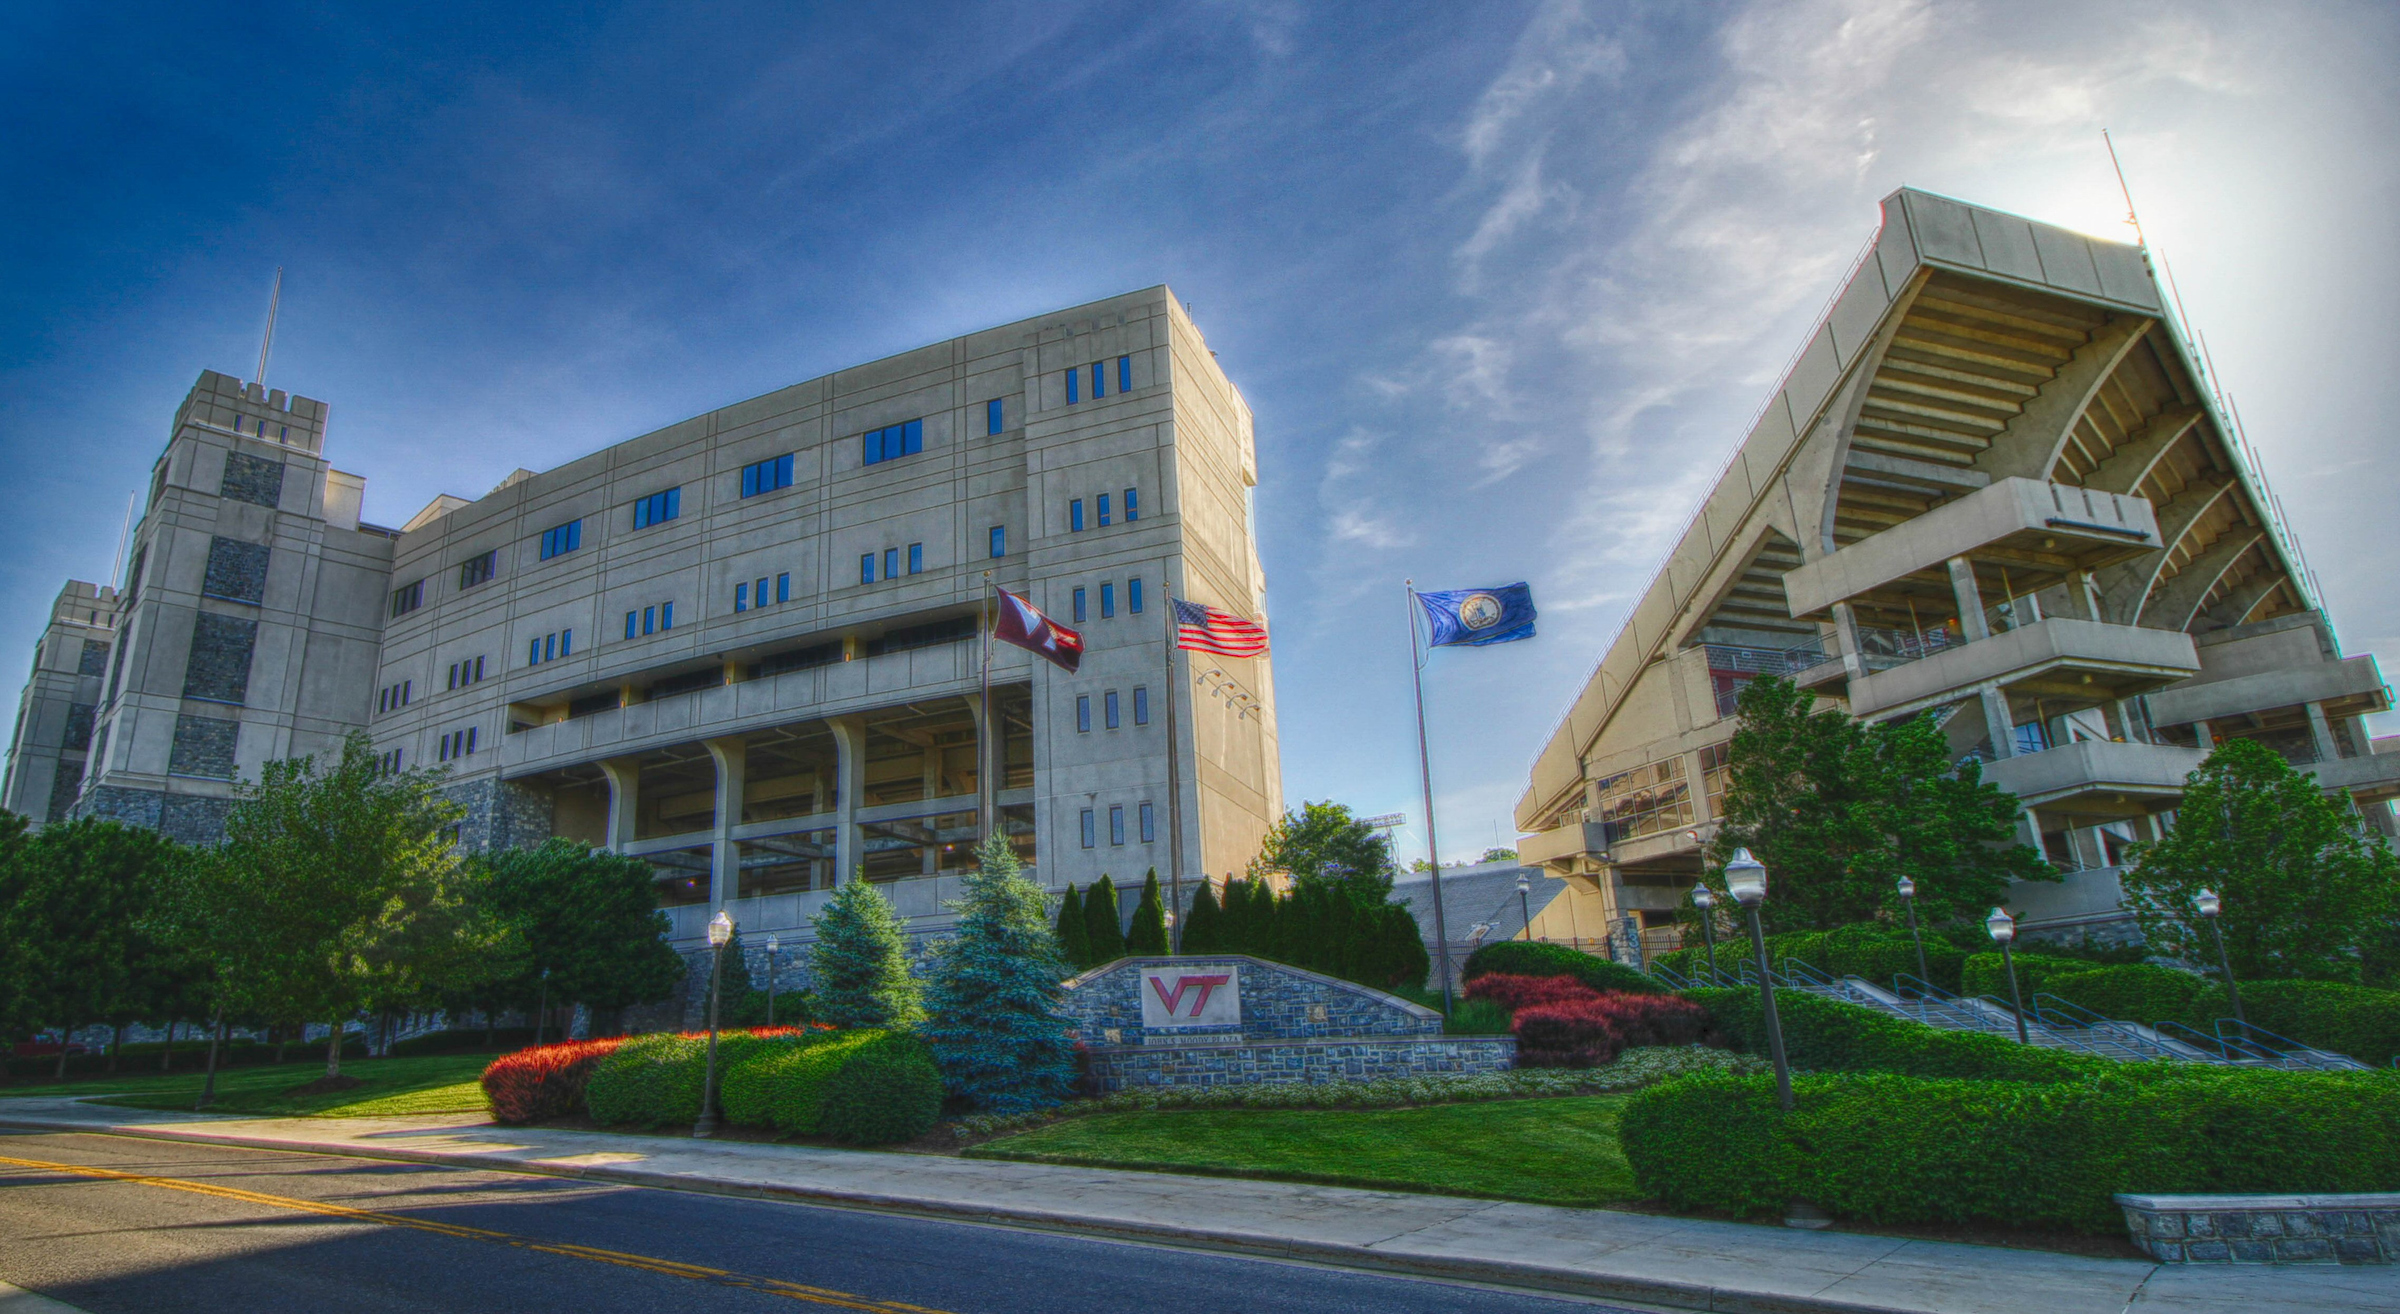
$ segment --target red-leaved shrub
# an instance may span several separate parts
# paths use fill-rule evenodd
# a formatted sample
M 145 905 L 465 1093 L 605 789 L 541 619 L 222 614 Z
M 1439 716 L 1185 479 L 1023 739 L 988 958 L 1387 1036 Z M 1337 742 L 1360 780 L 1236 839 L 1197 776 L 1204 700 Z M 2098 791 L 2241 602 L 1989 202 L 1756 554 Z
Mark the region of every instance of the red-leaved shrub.
M 522 1125 L 548 1118 L 571 1116 L 583 1113 L 585 1086 L 593 1069 L 624 1042 L 621 1036 L 540 1046 L 502 1055 L 485 1068 L 481 1081 L 497 1122 Z
M 1709 1018 L 1704 1008 L 1675 996 L 1596 991 L 1569 977 L 1540 978 L 1491 973 L 1468 982 L 1465 992 L 1471 997 L 1493 1000 L 1512 1011 L 1512 1032 L 1518 1037 L 1518 1063 L 1530 1067 L 1591 1067 L 1611 1062 L 1625 1047 L 1690 1044 L 1699 1040 Z

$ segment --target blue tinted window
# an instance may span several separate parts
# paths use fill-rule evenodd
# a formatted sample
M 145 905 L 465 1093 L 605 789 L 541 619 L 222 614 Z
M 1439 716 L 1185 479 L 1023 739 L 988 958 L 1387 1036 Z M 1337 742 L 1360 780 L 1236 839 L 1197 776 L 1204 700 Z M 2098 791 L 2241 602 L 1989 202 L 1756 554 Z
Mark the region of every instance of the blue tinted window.
M 748 609 L 749 601 L 749 586 L 747 582 L 737 583 L 734 596 L 734 610 L 738 613 Z
M 860 580 L 861 584 L 870 584 L 874 582 L 875 576 L 875 556 L 872 552 L 862 554 Z
M 1132 387 L 1131 372 L 1131 362 L 1129 354 L 1118 357 L 1118 386 L 1120 393 L 1130 391 Z
M 1099 494 L 1096 498 L 1096 519 L 1099 526 L 1105 527 L 1111 523 L 1110 498 L 1108 494 Z
M 1085 529 L 1084 516 L 1084 505 L 1082 499 L 1073 499 L 1070 504 L 1070 531 L 1075 532 L 1081 532 Z
M 1113 618 L 1115 611 L 1115 592 L 1113 582 L 1103 582 L 1100 586 L 1100 615 L 1104 618 Z
M 907 554 L 908 566 L 908 573 L 912 575 L 923 572 L 923 549 L 921 543 L 913 543 L 908 546 Z
M 1144 609 L 1144 599 L 1143 582 L 1140 577 L 1130 577 L 1127 582 L 1127 605 L 1129 613 L 1140 614 Z
M 1006 531 L 1004 526 L 992 526 L 990 533 L 990 556 L 994 558 L 1003 558 L 1006 554 Z
M 1072 600 L 1072 609 L 1073 619 L 1079 623 L 1083 622 L 1087 619 L 1086 610 L 1086 590 L 1080 587 L 1073 589 Z
M 1111 690 L 1104 693 L 1104 723 L 1107 729 L 1120 729 L 1118 693 Z
M 1082 809 L 1081 814 L 1081 847 L 1088 849 L 1095 847 L 1095 815 L 1093 809 Z
M 1136 686 L 1133 690 L 1132 695 L 1134 724 L 1138 726 L 1149 724 L 1149 701 L 1146 687 Z
M 780 603 L 789 601 L 789 573 L 779 573 L 776 579 L 776 601 Z
M 1138 520 L 1138 502 L 1137 491 L 1132 488 L 1126 488 L 1123 494 L 1123 505 L 1124 521 L 1131 522 Z
M 1077 404 L 1078 397 L 1080 369 L 1071 368 L 1065 373 L 1066 401 L 1069 405 Z
M 1078 695 L 1076 704 L 1077 728 L 1079 732 L 1089 732 L 1091 728 L 1091 717 L 1090 700 L 1088 696 Z
M 995 398 L 987 402 L 987 435 L 998 435 L 1004 430 L 1004 400 Z

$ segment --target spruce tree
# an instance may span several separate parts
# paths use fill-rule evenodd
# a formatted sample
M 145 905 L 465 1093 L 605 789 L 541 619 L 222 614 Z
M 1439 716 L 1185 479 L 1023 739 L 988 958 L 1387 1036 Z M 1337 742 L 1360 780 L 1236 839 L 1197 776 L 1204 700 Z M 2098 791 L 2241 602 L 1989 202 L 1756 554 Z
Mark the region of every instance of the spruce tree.
M 1164 903 L 1156 870 L 1152 868 L 1147 872 L 1139 901 L 1132 918 L 1132 925 L 1127 944 L 1128 954 L 1140 956 L 1162 956 L 1168 954 L 1170 943 L 1167 931 Z
M 900 920 L 880 888 L 856 878 L 840 887 L 831 899 L 811 920 L 817 937 L 812 949 L 812 1009 L 815 1019 L 843 1028 L 891 1028 L 912 1026 L 923 1018 L 920 988 L 908 969 L 907 941 Z
M 950 1093 L 981 1112 L 1008 1114 L 1059 1104 L 1071 1093 L 1074 1079 L 1074 1042 L 1068 1023 L 1058 1014 L 1062 980 L 1069 971 L 1046 917 L 1043 891 L 1023 876 L 1015 854 L 1002 837 L 994 836 L 977 849 L 979 867 L 963 880 L 965 896 L 949 906 L 961 916 L 954 936 L 936 944 L 928 962 L 926 1002 L 930 1019 L 920 1026 Z
M 1204 880 L 1194 897 L 1183 926 L 1181 948 L 1184 955 L 1221 953 L 1220 936 L 1223 926 L 1220 906 L 1210 883 Z
M 1070 884 L 1062 898 L 1054 927 L 1054 934 L 1059 941 L 1062 955 L 1070 966 L 1079 970 L 1093 965 L 1085 902 L 1078 889 Z
M 1117 894 L 1111 878 L 1105 874 L 1087 890 L 1085 901 L 1086 918 L 1092 965 L 1104 964 L 1126 956 L 1126 944 L 1119 916 Z

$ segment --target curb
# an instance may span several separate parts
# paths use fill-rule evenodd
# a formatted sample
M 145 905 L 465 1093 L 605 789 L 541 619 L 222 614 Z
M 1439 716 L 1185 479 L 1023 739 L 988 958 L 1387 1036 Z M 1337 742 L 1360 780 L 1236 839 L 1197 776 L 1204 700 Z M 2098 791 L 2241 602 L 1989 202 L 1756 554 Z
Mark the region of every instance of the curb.
M 544 1164 L 463 1152 L 358 1145 L 347 1142 L 305 1142 L 162 1127 L 49 1120 L 0 1114 L 0 1127 L 51 1132 L 70 1132 L 485 1170 L 999 1226 L 1254 1257 L 1304 1261 L 1345 1268 L 1474 1283 L 1606 1300 L 1633 1301 L 1713 1314 L 1920 1314 L 1920 1308 L 1751 1291 L 1471 1257 L 1395 1253 L 1366 1246 L 1117 1219 L 1021 1207 L 936 1201 L 836 1189 L 742 1183 L 606 1165 Z

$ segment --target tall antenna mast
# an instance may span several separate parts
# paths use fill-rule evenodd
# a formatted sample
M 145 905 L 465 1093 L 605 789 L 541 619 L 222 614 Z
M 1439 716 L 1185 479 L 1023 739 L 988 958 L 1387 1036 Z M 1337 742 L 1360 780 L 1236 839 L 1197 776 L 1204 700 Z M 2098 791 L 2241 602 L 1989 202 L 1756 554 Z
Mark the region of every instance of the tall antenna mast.
M 283 269 L 278 267 L 275 274 L 257 372 L 254 381 L 260 388 L 264 387 L 271 344 L 278 310 Z
M 2109 154 L 2127 209 L 2126 222 L 2136 230 L 2137 243 L 2142 249 L 2147 250 L 2146 236 L 2141 225 L 2118 157 L 2108 130 L 2103 128 L 2104 144 Z

